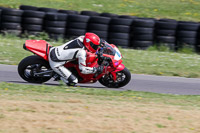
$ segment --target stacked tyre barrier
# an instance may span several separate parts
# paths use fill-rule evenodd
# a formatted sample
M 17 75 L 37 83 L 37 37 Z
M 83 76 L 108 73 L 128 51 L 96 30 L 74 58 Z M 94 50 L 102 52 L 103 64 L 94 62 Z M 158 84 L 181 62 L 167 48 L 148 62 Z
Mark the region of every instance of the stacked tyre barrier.
M 53 13 L 57 13 L 59 11 L 57 9 L 51 8 L 40 7 L 39 9 L 38 7 L 38 11 L 47 12 L 48 13 L 52 12 Z
M 149 19 L 141 18 L 143 19 L 136 18 L 138 19 L 134 19 L 133 22 L 131 32 L 131 47 L 135 48 L 136 49 L 146 49 L 151 46 L 153 45 L 154 39 L 154 32 L 155 20 L 153 19 Z
M 22 30 L 21 24 L 23 11 L 22 10 L 18 10 L 14 9 L 4 8 L 1 13 L 1 32 L 6 33 L 4 32 L 9 33 L 11 33 L 16 35 L 20 35 Z
M 198 48 L 195 47 L 199 46 L 197 44 L 198 32 L 200 25 L 199 23 L 191 22 L 187 22 L 181 21 L 178 23 L 177 34 L 177 42 L 178 48 L 180 48 L 184 46 L 192 48 L 197 50 L 198 52 Z
M 68 15 L 68 22 L 66 36 L 68 38 L 72 38 L 77 37 L 81 35 L 84 35 L 86 33 L 87 27 L 88 22 L 90 18 L 89 16 L 81 15 Z
M 135 19 L 139 17 L 134 16 L 124 15 L 120 15 L 119 18 L 131 19 Z
M 43 32 L 47 33 L 51 39 L 57 40 L 58 38 L 69 39 L 83 35 L 87 32 L 91 32 L 95 33 L 102 38 L 109 42 L 121 47 L 127 48 L 142 49 L 146 49 L 153 45 L 165 45 L 172 50 L 177 50 L 183 47 L 188 46 L 192 48 L 198 52 L 200 52 L 200 23 L 194 22 L 182 21 L 178 21 L 170 19 L 139 18 L 134 16 L 124 15 L 120 15 L 109 13 L 100 13 L 92 11 L 82 11 L 80 12 L 72 10 L 67 10 L 42 7 L 37 7 L 24 5 L 20 5 L 20 10 L 9 8 L 0 7 L 0 27 L 1 33 L 10 33 L 18 35 L 27 34 L 33 35 L 37 35 Z
M 65 38 L 66 29 L 67 23 L 67 16 L 68 16 L 67 14 L 57 13 L 47 13 L 45 16 L 44 28 L 45 32 L 47 32 L 50 38 L 52 38 L 56 40 L 58 40 L 60 38 Z
M 130 35 L 131 27 L 133 20 L 131 19 L 117 18 L 113 18 L 110 23 L 109 30 L 109 35 L 108 42 L 111 43 L 116 44 L 118 46 L 125 47 L 129 47 L 130 43 L 130 41 L 129 41 L 131 36 Z
M 1 17 L 0 18 L 0 30 L 1 28 Z M 0 8 L 0 16 L 1 16 L 2 10 Z
M 79 14 L 78 11 L 68 10 L 58 10 L 58 13 L 62 13 L 66 14 L 70 15 L 68 14 L 74 15 L 78 15 Z
M 118 18 L 119 16 L 120 15 L 109 13 L 101 13 L 100 16 L 105 17 L 114 18 Z
M 21 10 L 28 10 L 37 11 L 38 9 L 38 7 L 30 6 L 26 5 L 22 5 L 18 8 Z
M 80 15 L 93 16 L 99 16 L 100 14 L 100 13 L 93 11 L 82 11 L 81 10 Z
M 94 33 L 98 35 L 99 35 L 99 37 L 105 40 L 107 40 L 108 36 L 108 31 L 109 25 L 111 18 L 99 16 L 92 16 L 89 21 L 87 31 L 90 32 Z
M 176 48 L 176 32 L 177 26 L 178 24 L 176 20 L 166 19 L 161 19 L 156 21 L 155 32 L 155 43 L 159 45 L 161 44 L 167 46 L 172 50 L 175 50 Z
M 200 28 L 199 28 L 197 36 L 197 39 L 196 52 L 198 52 L 199 54 L 200 50 Z
M 43 33 L 43 23 L 45 15 L 45 13 L 43 12 L 31 10 L 24 10 L 22 22 L 23 33 L 25 34 L 36 35 L 41 33 L 42 31 Z

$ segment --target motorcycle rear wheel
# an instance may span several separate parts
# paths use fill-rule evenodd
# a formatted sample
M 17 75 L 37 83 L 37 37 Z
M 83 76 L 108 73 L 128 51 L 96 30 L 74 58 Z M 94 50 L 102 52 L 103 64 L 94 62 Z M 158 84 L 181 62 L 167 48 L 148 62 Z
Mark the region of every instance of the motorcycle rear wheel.
M 112 77 L 112 74 L 110 73 L 101 77 L 98 81 L 103 85 L 109 88 L 119 88 L 124 86 L 128 84 L 131 79 L 131 74 L 129 70 L 125 67 L 123 70 L 116 73 L 117 77 L 117 81 L 115 82 Z
M 42 72 L 48 70 L 50 68 L 49 63 L 40 57 L 38 56 L 32 55 L 34 56 L 29 56 L 25 58 L 19 63 L 18 68 L 18 73 L 22 79 L 23 79 L 28 82 L 33 83 L 42 83 L 47 81 L 51 79 L 51 77 L 38 77 L 33 74 L 35 73 Z

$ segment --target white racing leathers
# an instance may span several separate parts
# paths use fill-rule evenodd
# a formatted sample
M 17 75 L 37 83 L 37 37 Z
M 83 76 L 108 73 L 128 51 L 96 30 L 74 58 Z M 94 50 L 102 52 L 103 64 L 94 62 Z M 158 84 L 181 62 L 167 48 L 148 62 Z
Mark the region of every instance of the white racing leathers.
M 90 74 L 95 73 L 95 71 L 96 69 L 92 67 L 86 67 L 86 54 L 85 47 L 83 44 L 83 40 L 84 36 L 81 36 L 64 44 L 60 46 L 54 47 L 50 49 L 49 57 L 49 63 L 52 69 L 61 76 L 61 80 L 70 85 L 72 82 L 72 84 L 76 84 L 78 81 L 76 77 L 66 68 L 63 66 L 66 62 L 71 61 L 78 59 L 79 67 L 79 68 L 83 74 Z

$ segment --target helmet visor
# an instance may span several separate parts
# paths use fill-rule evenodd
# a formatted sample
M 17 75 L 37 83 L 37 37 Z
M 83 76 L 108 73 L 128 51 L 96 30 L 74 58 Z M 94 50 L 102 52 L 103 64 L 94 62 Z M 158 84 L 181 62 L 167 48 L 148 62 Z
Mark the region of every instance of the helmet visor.
M 95 50 L 97 50 L 99 45 L 96 45 L 91 42 L 90 41 L 90 46 Z

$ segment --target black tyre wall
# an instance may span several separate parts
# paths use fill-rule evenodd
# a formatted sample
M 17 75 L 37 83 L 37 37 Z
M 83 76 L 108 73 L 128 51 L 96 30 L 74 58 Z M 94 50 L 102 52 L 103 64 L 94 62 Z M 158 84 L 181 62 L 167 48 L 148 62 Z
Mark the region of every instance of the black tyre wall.
M 23 17 L 27 18 L 25 17 L 39 18 L 44 18 L 45 17 L 45 13 L 40 11 L 37 11 L 25 10 L 23 14 Z
M 21 30 L 21 24 L 19 23 L 8 23 L 4 22 L 6 23 L 2 22 L 1 25 L 2 28 L 0 29 L 5 30 Z
M 100 16 L 112 18 L 118 18 L 119 16 L 120 15 L 109 13 L 101 13 Z
M 78 15 L 80 13 L 78 11 L 70 10 L 58 10 L 59 13 L 64 13 L 70 15 L 68 14 L 74 15 Z
M 131 28 L 131 40 L 130 38 L 131 43 L 131 47 L 135 49 L 147 49 L 148 47 L 153 45 L 154 40 L 154 36 L 155 20 L 153 19 L 141 18 L 137 18 L 132 20 L 134 21 L 133 22 Z
M 58 10 L 53 8 L 49 8 L 42 7 L 38 8 L 38 11 L 47 12 L 54 12 L 54 13 L 58 12 Z
M 161 20 L 157 20 L 156 23 L 156 29 L 160 29 L 171 30 L 176 30 L 177 28 L 177 23 L 178 25 L 177 21 L 167 21 Z
M 112 25 L 112 23 L 109 27 L 109 32 L 117 32 L 126 33 L 130 33 L 130 29 L 131 27 L 130 26 L 122 25 Z
M 118 46 L 125 47 L 129 47 L 130 45 L 130 31 L 133 20 L 134 19 L 126 18 L 112 18 L 109 26 L 109 30 L 108 41 L 110 43 L 112 43 Z
M 111 18 L 104 17 L 100 16 L 92 16 L 89 21 L 87 31 L 89 32 L 93 32 L 99 36 L 101 38 L 105 40 L 107 40 L 108 36 L 109 23 L 110 23 Z
M 178 22 L 174 20 L 166 19 L 161 19 L 156 21 L 155 34 L 155 44 L 158 45 L 164 45 L 168 47 L 172 50 L 175 50 L 176 46 L 176 34 L 177 26 Z
M 6 15 L 15 16 L 20 16 L 21 17 L 23 13 L 23 10 L 12 9 L 10 8 L 6 8 L 2 10 L 2 15 Z
M 43 25 L 43 19 L 41 18 L 25 17 L 22 19 L 22 22 L 25 24 L 30 24 Z
M 119 18 L 132 19 L 138 18 L 139 17 L 127 15 L 120 15 Z
M 87 30 L 87 25 L 89 21 L 90 17 L 91 16 L 81 15 L 70 15 L 72 14 L 68 15 L 68 22 L 66 30 L 66 37 L 69 38 L 74 38 L 85 34 Z
M 108 32 L 107 31 L 103 31 L 93 30 L 88 31 L 96 34 L 102 39 L 107 40 L 108 34 Z
M 73 29 L 87 29 L 87 27 L 88 23 L 80 22 L 70 22 L 72 23 L 68 23 L 68 27 L 72 28 Z
M 131 26 L 133 22 L 133 19 L 117 18 L 112 18 L 111 23 L 110 21 L 110 25 L 118 25 Z
M 132 26 L 135 27 L 141 27 L 150 28 L 154 28 L 155 24 L 155 20 L 153 19 L 141 18 L 137 18 L 139 19 L 134 19 L 132 23 Z
M 111 18 L 109 18 L 101 16 L 93 16 L 89 19 L 89 23 L 91 23 L 104 24 L 109 25 L 111 20 Z
M 67 21 L 57 21 L 45 20 L 44 25 L 46 27 L 66 27 L 67 23 Z
M 21 5 L 19 8 L 22 10 L 30 10 L 37 11 L 38 9 L 38 7 L 31 6 L 25 5 Z
M 67 20 L 68 15 L 67 14 L 59 13 L 47 13 L 45 17 L 44 27 L 45 33 L 46 31 L 49 35 L 51 39 L 52 38 L 56 40 L 60 38 L 64 38 L 66 32 Z
M 177 35 L 176 33 L 177 39 L 177 48 L 181 48 L 186 46 L 187 47 L 193 48 L 195 51 L 199 51 L 198 46 L 198 33 L 200 26 L 200 24 L 199 23 L 191 22 L 179 21 L 177 29 Z
M 130 42 L 129 39 L 115 39 L 117 38 L 111 39 L 111 37 L 108 41 L 110 42 L 108 43 L 115 44 L 117 46 L 124 47 L 122 48 L 127 48 Z
M 200 28 L 198 31 L 197 38 L 196 50 L 199 54 L 200 52 Z
M 68 22 L 80 22 L 87 23 L 89 21 L 90 17 L 85 15 L 70 15 L 72 14 L 68 15 Z
M 45 13 L 40 11 L 26 10 L 24 10 L 22 21 L 22 23 L 23 33 L 27 33 L 32 35 L 36 35 L 41 33 L 39 32 L 43 32 L 43 25 L 44 21 Z
M 179 20 L 178 26 L 178 30 L 192 31 L 197 31 L 199 28 L 199 23 L 194 22 L 180 21 Z
M 87 32 L 86 31 L 85 29 L 77 29 L 69 28 L 68 30 L 67 28 L 67 32 L 66 37 L 72 39 L 70 38 L 75 38 L 79 36 L 83 35 Z
M 109 25 L 103 24 L 93 23 L 89 23 L 88 26 L 88 30 L 93 30 L 104 31 L 108 31 L 108 29 Z
M 41 25 L 28 24 L 24 24 L 23 27 L 25 29 L 28 31 L 42 31 L 43 30 L 43 26 Z
M 0 18 L 0 30 L 1 28 L 1 16 Z M 0 11 L 0 17 L 2 13 L 2 12 L 1 8 Z
M 3 33 L 4 33 L 8 32 L 16 35 L 20 35 L 21 33 L 21 28 L 22 30 L 21 24 L 23 11 L 22 10 L 10 9 L 2 9 L 1 20 L 1 29 Z
M 22 18 L 20 17 L 22 16 L 14 16 L 6 15 L 2 15 L 1 18 L 2 22 L 9 22 L 13 23 L 11 22 L 16 23 L 21 23 Z
M 93 11 L 81 11 L 80 13 L 81 15 L 92 16 L 99 16 L 100 14 L 100 13 Z
M 67 16 L 67 14 L 59 13 L 46 13 L 45 18 L 45 20 L 60 21 L 66 21 L 67 19 L 68 14 Z

